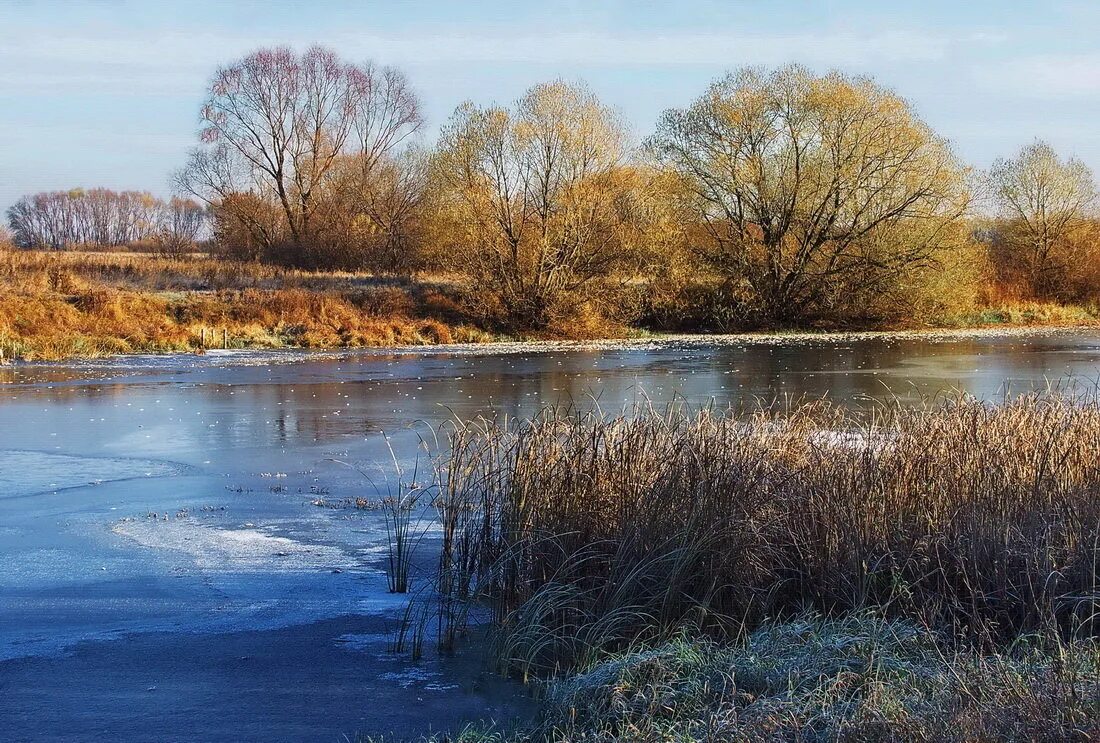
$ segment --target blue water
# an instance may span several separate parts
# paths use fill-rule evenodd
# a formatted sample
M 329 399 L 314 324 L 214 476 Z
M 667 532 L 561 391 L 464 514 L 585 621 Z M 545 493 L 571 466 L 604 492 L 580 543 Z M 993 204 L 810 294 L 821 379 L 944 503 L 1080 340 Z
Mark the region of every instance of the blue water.
M 929 341 L 881 339 L 775 344 L 699 342 L 614 349 L 525 351 L 486 355 L 469 351 L 326 354 L 242 352 L 0 367 L 0 737 L 13 740 L 340 740 L 357 732 L 410 734 L 488 715 L 505 718 L 526 710 L 523 691 L 485 673 L 474 649 L 456 659 L 430 657 L 418 664 L 387 653 L 386 644 L 405 599 L 386 593 L 384 527 L 378 512 L 346 505 L 359 496 L 373 497 L 411 475 L 437 445 L 433 432 L 444 420 L 496 414 L 527 415 L 554 403 L 616 410 L 644 401 L 727 405 L 779 398 L 823 397 L 862 407 L 895 395 L 911 402 L 956 388 L 989 400 L 1071 378 L 1094 380 L 1100 372 L 1100 334 L 1094 331 Z M 432 568 L 427 544 L 416 570 L 422 581 Z

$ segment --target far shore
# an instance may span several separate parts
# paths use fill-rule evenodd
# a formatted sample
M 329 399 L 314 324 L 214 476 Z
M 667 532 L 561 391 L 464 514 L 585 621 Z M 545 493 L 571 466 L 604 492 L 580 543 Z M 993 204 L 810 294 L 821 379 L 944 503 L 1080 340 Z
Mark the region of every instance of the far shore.
M 540 339 L 507 339 L 452 343 L 410 343 L 391 345 L 340 347 L 305 347 L 258 344 L 235 345 L 229 349 L 145 351 L 128 353 L 71 355 L 56 359 L 14 360 L 22 364 L 61 364 L 73 361 L 99 359 L 118 359 L 155 356 L 208 356 L 220 358 L 243 352 L 261 352 L 284 353 L 295 360 L 330 356 L 340 358 L 364 355 L 414 355 L 444 353 L 471 355 L 495 355 L 575 351 L 607 351 L 718 346 L 766 346 L 832 344 L 869 341 L 923 342 L 944 343 L 985 338 L 1023 338 L 1075 333 L 1100 333 L 1100 323 L 1069 325 L 1016 325 L 882 330 L 786 330 L 727 333 L 657 333 L 624 337 L 614 337 L 578 340 Z

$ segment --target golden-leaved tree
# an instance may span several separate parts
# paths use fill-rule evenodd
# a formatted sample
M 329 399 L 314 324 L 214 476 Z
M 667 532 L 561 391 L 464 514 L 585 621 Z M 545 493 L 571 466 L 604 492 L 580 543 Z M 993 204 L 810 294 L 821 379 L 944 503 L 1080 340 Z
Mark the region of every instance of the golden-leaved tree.
M 433 177 L 439 192 L 434 200 L 436 213 L 444 226 L 436 231 L 451 266 L 471 276 L 474 286 L 499 317 L 514 327 L 541 329 L 573 319 L 583 308 L 607 300 L 606 292 L 631 266 L 638 237 L 637 222 L 647 211 L 639 201 L 645 198 L 638 171 L 623 164 L 627 153 L 626 131 L 613 111 L 602 105 L 588 89 L 558 81 L 534 86 L 510 109 L 497 107 L 481 108 L 469 103 L 458 108 L 444 129 L 433 162 Z
M 958 224 L 969 200 L 964 173 L 946 143 L 918 118 L 904 100 L 870 80 L 836 73 L 818 76 L 797 65 L 770 71 L 749 67 L 720 78 L 690 108 L 667 110 L 646 146 L 659 164 L 680 174 L 685 184 L 689 209 L 695 219 L 691 245 L 724 282 L 727 295 L 760 324 L 782 324 L 876 313 L 871 304 L 935 262 L 938 255 L 957 246 L 962 234 Z
M 1073 158 L 1062 159 L 1046 142 L 1036 141 L 1022 149 L 1014 158 L 996 161 L 986 175 L 986 182 L 1001 219 L 994 244 L 994 253 L 1003 279 L 1024 283 L 1030 291 L 1041 296 L 1062 297 L 1082 293 L 1073 289 L 1083 264 L 1096 263 L 1096 227 L 1088 212 L 1096 199 L 1096 189 L 1091 170 L 1082 162 Z

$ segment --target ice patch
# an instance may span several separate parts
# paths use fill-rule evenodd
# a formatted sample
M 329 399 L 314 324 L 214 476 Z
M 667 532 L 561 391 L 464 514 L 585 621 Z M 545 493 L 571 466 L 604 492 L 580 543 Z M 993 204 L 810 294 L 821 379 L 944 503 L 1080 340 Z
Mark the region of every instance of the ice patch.
M 380 679 L 393 682 L 403 688 L 410 688 L 415 686 L 422 689 L 432 691 L 447 691 L 458 687 L 454 684 L 446 684 L 438 682 L 445 675 L 441 672 L 431 671 L 417 667 L 411 667 L 401 671 L 389 672 L 378 675 Z
M 346 569 L 354 566 L 353 560 L 342 550 L 333 546 L 303 543 L 284 537 L 271 535 L 254 528 L 231 529 L 212 527 L 185 520 L 163 522 L 154 520 L 123 521 L 115 525 L 113 531 L 146 547 L 182 553 L 191 558 L 197 568 L 204 571 L 237 572 L 310 572 L 330 568 Z
M 183 473 L 183 466 L 151 460 L 103 457 L 87 457 L 18 450 L 0 450 L 0 498 L 12 498 L 110 482 L 145 477 L 161 477 Z
M 51 585 L 76 584 L 94 580 L 98 581 L 116 576 L 127 567 L 126 561 L 112 556 L 98 555 L 91 557 L 86 553 L 71 549 L 44 548 L 19 552 L 15 552 L 5 556 L 4 570 L 0 570 L 0 587 L 27 587 L 40 588 Z
M 368 634 L 360 633 L 349 633 L 336 637 L 335 642 L 340 646 L 355 651 L 361 652 L 376 651 L 386 648 L 393 640 L 392 635 L 383 633 Z M 385 654 L 385 658 L 398 658 L 392 654 Z
M 25 362 L 21 366 L 30 367 L 40 366 L 51 367 L 113 370 L 159 371 L 193 370 L 213 367 L 217 368 L 259 366 L 268 366 L 278 364 L 289 364 L 321 360 L 339 360 L 348 357 L 350 352 L 346 350 L 324 351 L 310 351 L 298 349 L 209 349 L 202 356 L 190 353 L 144 354 L 131 354 L 93 359 L 76 360 L 67 362 Z

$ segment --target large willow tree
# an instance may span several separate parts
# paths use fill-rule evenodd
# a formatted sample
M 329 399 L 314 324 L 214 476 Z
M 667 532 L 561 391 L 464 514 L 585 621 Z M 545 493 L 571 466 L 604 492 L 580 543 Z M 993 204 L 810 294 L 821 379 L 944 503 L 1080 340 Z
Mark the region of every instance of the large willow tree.
M 602 284 L 624 265 L 633 233 L 631 229 L 639 212 L 636 172 L 622 167 L 627 135 L 615 114 L 584 87 L 557 82 L 533 86 L 512 108 L 460 106 L 443 131 L 432 168 L 441 193 L 437 203 L 451 249 L 451 264 L 472 276 L 477 287 L 509 324 L 526 327 L 544 327 L 567 319 L 599 293 Z
M 784 323 L 844 315 L 860 303 L 887 292 L 910 273 L 928 265 L 957 239 L 957 222 L 968 201 L 964 172 L 945 143 L 922 122 L 902 99 L 868 79 L 837 74 L 817 76 L 797 65 L 770 71 L 746 68 L 718 80 L 687 109 L 666 111 L 647 146 L 661 164 L 680 174 L 697 227 L 689 232 L 696 246 L 725 280 L 732 295 L 744 297 L 762 323 Z

